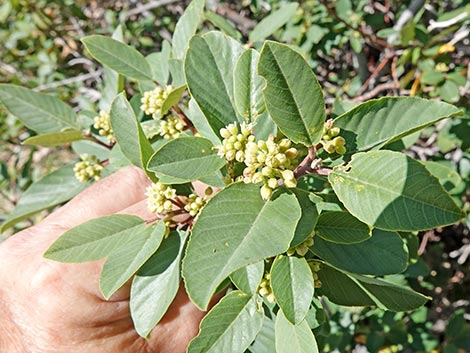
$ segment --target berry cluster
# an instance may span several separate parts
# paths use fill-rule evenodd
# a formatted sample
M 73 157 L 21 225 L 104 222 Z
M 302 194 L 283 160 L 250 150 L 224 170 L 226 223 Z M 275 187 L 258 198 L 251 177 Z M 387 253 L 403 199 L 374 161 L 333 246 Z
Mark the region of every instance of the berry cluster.
M 305 241 L 298 245 L 293 248 L 292 248 L 287 251 L 287 255 L 291 256 L 296 253 L 300 256 L 304 256 L 308 253 L 309 247 L 313 246 L 314 242 L 313 236 L 309 236 Z
M 308 263 L 310 268 L 311 269 L 314 281 L 314 286 L 315 288 L 319 288 L 323 285 L 322 284 L 318 277 L 318 273 L 316 272 L 320 271 L 321 265 L 321 263 L 317 261 L 311 261 Z
M 339 136 L 340 132 L 340 128 L 331 126 L 330 121 L 325 123 L 324 131 L 321 142 L 320 142 L 323 146 L 324 150 L 329 154 L 337 153 L 341 155 L 345 154 L 347 150 L 345 146 L 346 142 L 343 137 Z
M 245 164 L 246 166 L 243 171 L 243 181 L 246 183 L 263 183 L 261 190 L 261 194 L 264 200 L 268 200 L 271 196 L 274 189 L 281 183 L 290 188 L 296 187 L 297 181 L 292 170 L 296 167 L 298 153 L 297 149 L 293 147 L 291 141 L 285 138 L 277 142 L 272 135 L 266 140 L 261 140 L 257 141 L 251 132 L 252 126 L 249 124 L 241 124 L 240 131 L 235 123 L 220 130 L 220 134 L 224 139 L 221 146 L 217 147 L 219 156 L 225 158 L 230 162 L 234 160 Z
M 267 141 L 261 140 L 256 143 L 251 141 L 246 145 L 245 158 L 244 162 L 247 167 L 243 170 L 244 183 L 255 183 L 264 182 L 261 191 L 262 198 L 266 200 L 270 198 L 274 189 L 279 185 L 279 179 L 288 188 L 296 187 L 297 181 L 292 170 L 297 166 L 296 160 L 298 153 L 297 149 L 291 146 L 291 141 L 288 139 L 282 139 L 278 142 L 275 141 L 274 137 L 270 136 Z
M 188 197 L 187 203 L 184 207 L 184 208 L 190 215 L 194 217 L 197 215 L 207 202 L 207 198 L 206 197 L 202 197 L 195 194 L 190 194 Z
M 159 86 L 154 89 L 150 91 L 146 91 L 141 99 L 141 104 L 140 108 L 146 115 L 150 115 L 157 120 L 161 118 L 160 114 L 160 110 L 164 102 L 173 88 L 170 84 L 165 90 Z
M 270 283 L 270 273 L 266 273 L 259 286 L 258 290 L 258 294 L 267 299 L 270 303 L 274 303 L 275 299 Z
M 93 127 L 98 130 L 98 132 L 100 136 L 104 136 L 110 143 L 114 143 L 115 141 L 113 131 L 111 127 L 110 120 L 110 115 L 108 112 L 104 111 L 100 111 L 99 115 L 94 117 L 94 123 Z
M 176 197 L 176 190 L 167 185 L 158 182 L 154 183 L 147 187 L 146 192 L 148 209 L 153 213 L 161 214 L 165 214 L 172 211 L 173 207 L 173 203 L 171 200 Z
M 249 124 L 242 123 L 239 130 L 236 123 L 228 125 L 220 130 L 220 134 L 224 139 L 221 146 L 216 147 L 218 150 L 218 157 L 226 158 L 228 162 L 235 160 L 239 162 L 244 162 L 245 158 L 245 148 L 248 142 L 255 142 L 255 137 L 251 133 L 252 126 Z
M 81 161 L 77 162 L 74 167 L 75 176 L 80 182 L 84 182 L 93 179 L 98 181 L 101 177 L 101 172 L 103 168 L 99 161 L 95 155 L 89 156 L 87 154 L 81 154 L 80 157 Z
M 158 134 L 165 139 L 177 138 L 181 134 L 184 129 L 186 125 L 183 119 L 178 116 L 173 115 L 169 115 L 166 119 L 161 121 L 158 130 Z

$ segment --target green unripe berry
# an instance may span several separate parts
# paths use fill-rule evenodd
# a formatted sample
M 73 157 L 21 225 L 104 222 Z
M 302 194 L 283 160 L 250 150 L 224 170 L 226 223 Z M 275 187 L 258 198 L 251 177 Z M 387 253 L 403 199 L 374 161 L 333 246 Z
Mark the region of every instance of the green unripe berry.
M 261 187 L 260 191 L 262 198 L 266 201 L 270 199 L 272 195 L 273 189 L 272 189 L 266 184 L 265 184 Z
M 338 147 L 345 146 L 346 142 L 346 141 L 343 137 L 339 136 L 337 137 L 335 137 L 332 141 L 335 147 Z
M 334 137 L 339 135 L 340 133 L 340 128 L 336 127 L 332 127 L 328 132 L 328 134 L 330 137 Z
M 340 147 L 336 147 L 336 149 L 335 149 L 338 154 L 343 155 L 347 152 L 347 149 L 343 146 L 338 146 Z
M 268 181 L 268 185 L 271 189 L 275 189 L 278 185 L 278 182 L 276 178 L 270 178 Z

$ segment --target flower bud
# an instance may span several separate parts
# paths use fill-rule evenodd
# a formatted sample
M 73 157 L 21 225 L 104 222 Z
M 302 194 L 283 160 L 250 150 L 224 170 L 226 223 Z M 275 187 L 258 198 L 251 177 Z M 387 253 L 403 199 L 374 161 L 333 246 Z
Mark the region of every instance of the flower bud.
M 268 185 L 265 184 L 261 187 L 260 192 L 262 197 L 265 201 L 269 200 L 271 196 L 273 191 Z
M 345 147 L 343 146 L 338 146 L 340 147 L 336 147 L 336 149 L 335 149 L 338 154 L 342 155 L 346 153 L 347 151 Z
M 276 178 L 270 178 L 268 181 L 268 185 L 271 189 L 275 189 L 278 185 L 278 182 Z
M 332 141 L 335 147 L 340 147 L 345 145 L 346 143 L 345 139 L 343 137 L 339 136 L 337 137 L 335 137 Z
M 328 134 L 330 137 L 334 137 L 339 135 L 340 133 L 340 128 L 338 127 L 331 127 L 333 128 L 329 129 Z

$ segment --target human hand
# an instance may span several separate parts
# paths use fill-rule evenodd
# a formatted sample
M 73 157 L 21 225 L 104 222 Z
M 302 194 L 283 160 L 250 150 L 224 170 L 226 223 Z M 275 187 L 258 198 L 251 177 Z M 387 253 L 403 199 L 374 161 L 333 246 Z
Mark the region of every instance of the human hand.
M 94 184 L 40 223 L 13 236 L 0 245 L 0 353 L 66 353 L 70 352 L 131 353 L 169 352 L 174 353 L 184 352 L 188 343 L 197 333 L 199 323 L 205 313 L 197 309 L 189 300 L 182 285 L 173 303 L 164 317 L 152 332 L 148 340 L 142 338 L 135 332 L 129 310 L 129 284 L 118 291 L 106 302 L 99 290 L 99 276 L 104 260 L 82 264 L 64 264 L 45 259 L 43 255 L 47 248 L 65 231 L 90 219 L 116 213 L 133 214 L 145 219 L 154 218 L 147 210 L 144 193 L 149 181 L 139 169 L 128 167 Z

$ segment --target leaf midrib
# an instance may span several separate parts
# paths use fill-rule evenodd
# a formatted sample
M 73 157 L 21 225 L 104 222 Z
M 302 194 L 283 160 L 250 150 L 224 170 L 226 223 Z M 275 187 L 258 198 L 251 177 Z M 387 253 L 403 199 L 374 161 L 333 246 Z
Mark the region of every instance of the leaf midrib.
M 305 122 L 303 113 L 302 112 L 296 99 L 292 93 L 292 89 L 280 64 L 279 63 L 277 58 L 273 50 L 268 46 L 272 54 L 274 60 L 288 88 L 289 95 L 290 95 L 295 104 L 295 107 L 300 117 L 301 117 L 302 125 L 311 143 L 313 139 L 307 128 L 306 122 Z

